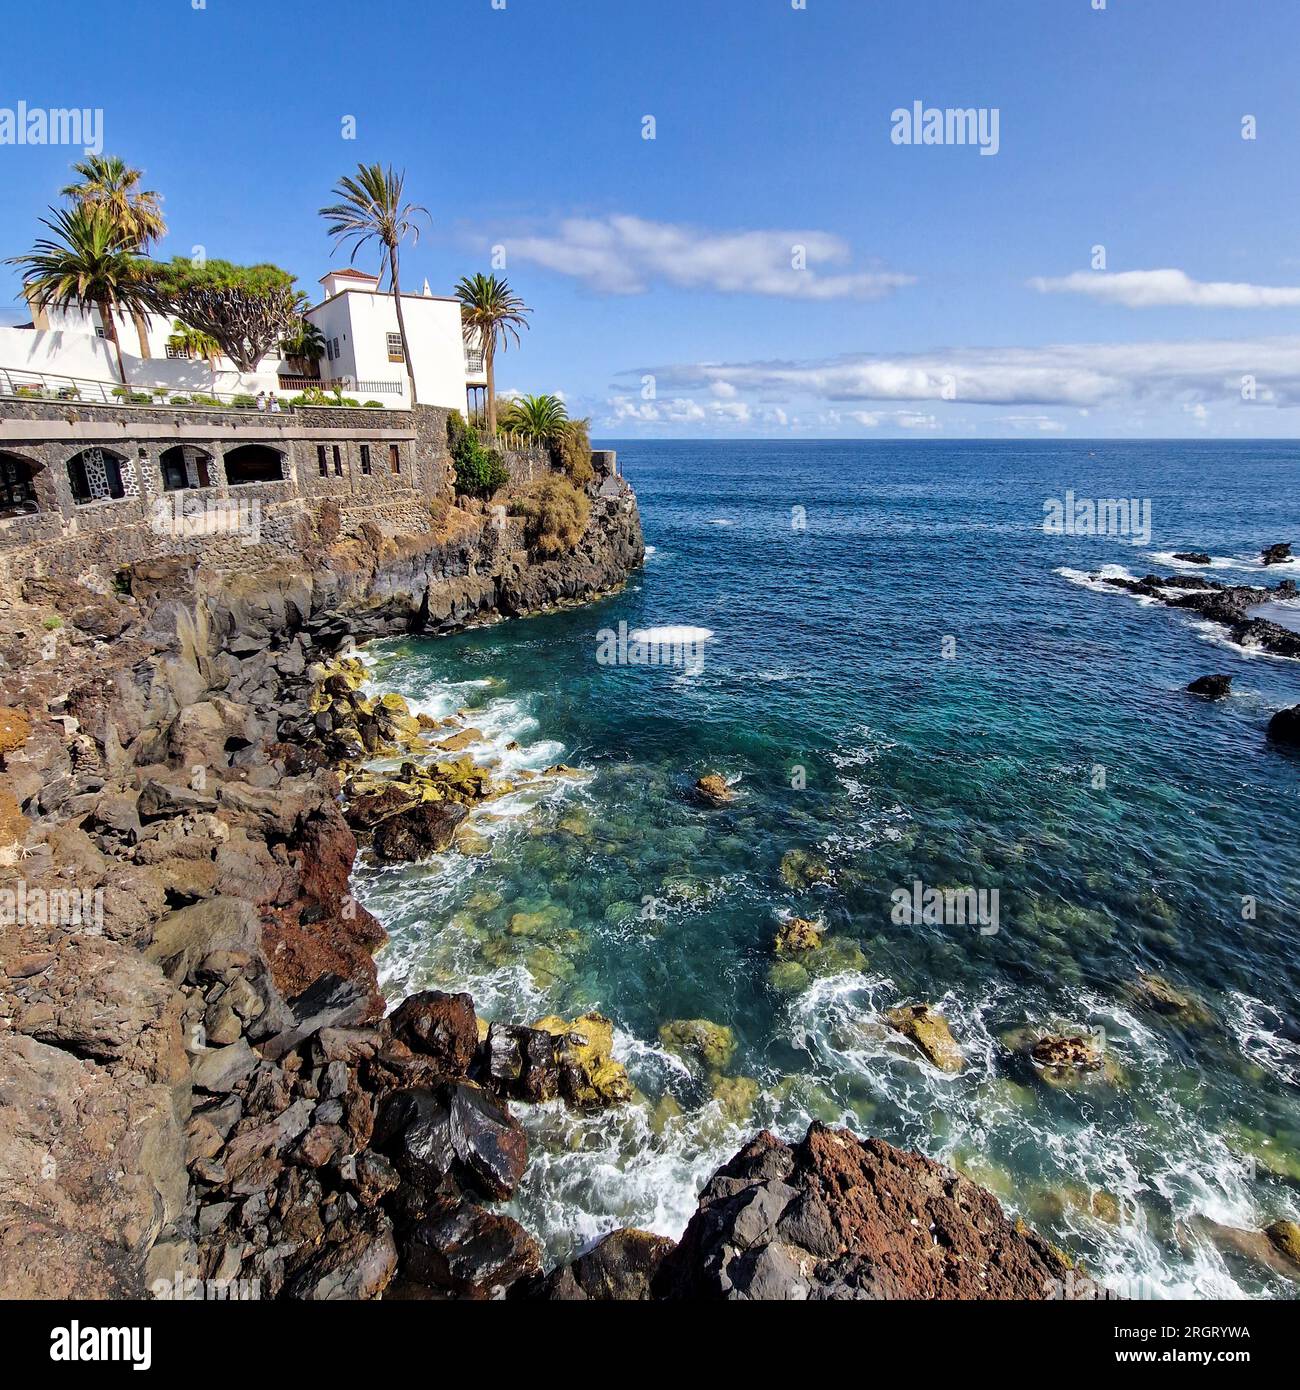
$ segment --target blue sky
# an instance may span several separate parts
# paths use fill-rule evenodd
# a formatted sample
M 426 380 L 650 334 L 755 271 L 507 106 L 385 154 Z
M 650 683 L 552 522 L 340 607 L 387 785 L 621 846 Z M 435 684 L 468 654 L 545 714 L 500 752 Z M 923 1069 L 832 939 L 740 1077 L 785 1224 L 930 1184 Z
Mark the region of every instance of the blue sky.
M 1300 418 L 1299 6 L 1295 1 L 1083 0 L 761 0 L 390 0 L 382 6 L 154 0 L 103 6 L 59 2 L 25 8 L 0 63 L 0 105 L 103 107 L 105 149 L 139 165 L 164 196 L 172 231 L 160 252 L 279 262 L 311 289 L 332 258 L 318 210 L 340 172 L 377 157 L 406 168 L 410 196 L 430 207 L 433 229 L 403 256 L 403 283 L 444 293 L 503 245 L 508 278 L 534 310 L 532 331 L 498 366 L 501 388 L 561 391 L 601 436 L 1288 436 Z M 1 145 L 0 255 L 26 251 L 76 151 Z M 892 112 L 913 106 L 997 110 L 999 149 L 894 143 Z M 2 269 L 0 300 L 16 323 L 17 277 Z

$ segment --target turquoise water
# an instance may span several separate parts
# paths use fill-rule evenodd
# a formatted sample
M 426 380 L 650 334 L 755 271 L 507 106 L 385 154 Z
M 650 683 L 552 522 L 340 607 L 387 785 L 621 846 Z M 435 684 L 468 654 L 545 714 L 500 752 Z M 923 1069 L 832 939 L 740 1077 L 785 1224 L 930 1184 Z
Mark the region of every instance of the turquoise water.
M 390 998 L 424 987 L 469 988 L 484 1015 L 520 1020 L 597 1008 L 615 1020 L 617 1047 L 643 1097 L 626 1110 L 584 1119 L 555 1106 L 524 1113 L 535 1155 L 514 1209 L 556 1257 L 620 1224 L 680 1233 L 703 1178 L 761 1124 L 793 1136 L 817 1116 L 960 1164 L 1094 1270 L 1139 1295 L 1292 1295 L 1294 1287 L 1222 1254 L 1193 1226 L 1196 1216 L 1249 1229 L 1300 1211 L 1300 843 L 1300 761 L 1265 746 L 1270 712 L 1300 699 L 1300 664 L 1238 651 L 1194 618 L 1089 585 L 1091 571 L 1173 572 L 1170 551 L 1207 549 L 1216 578 L 1258 582 L 1261 546 L 1300 538 L 1300 449 L 1283 443 L 631 443 L 615 446 L 639 496 L 650 555 L 622 593 L 599 604 L 441 639 L 388 642 L 369 649 L 376 682 L 440 716 L 466 706 L 485 735 L 477 756 L 539 770 L 562 759 L 588 775 L 524 789 L 474 818 L 486 852 L 357 875 L 362 895 L 393 936 L 379 960 Z M 1046 1089 L 1005 1058 L 1004 1031 L 1058 1021 L 1103 1028 L 1123 1084 L 1073 1094 Z M 625 621 L 631 629 L 685 626 L 709 630 L 699 669 L 599 665 L 597 633 Z M 1045 500 L 1074 496 L 1150 499 L 1151 541 L 1042 533 Z M 890 894 L 914 883 L 999 891 L 998 929 L 893 923 Z M 961 1075 L 945 1077 L 878 1021 L 881 1010 L 912 999 L 941 1004 L 968 1059 Z M 659 1046 L 661 1024 L 695 1017 L 730 1027 L 737 1045 L 722 1086 Z M 788 915 L 820 920 L 829 934 L 809 976 L 773 971 L 775 930 Z M 1208 1008 L 1209 1023 L 1186 1026 L 1142 1008 L 1132 989 L 1138 969 L 1157 970 Z M 716 770 L 734 784 L 735 802 L 705 811 L 687 796 L 696 777 Z M 1211 670 L 1235 675 L 1233 697 L 1213 705 L 1184 695 L 1186 682 Z M 825 880 L 791 886 L 780 867 L 791 849 L 825 862 Z M 1113 1197 L 1120 1221 L 1094 1216 L 1091 1192 Z

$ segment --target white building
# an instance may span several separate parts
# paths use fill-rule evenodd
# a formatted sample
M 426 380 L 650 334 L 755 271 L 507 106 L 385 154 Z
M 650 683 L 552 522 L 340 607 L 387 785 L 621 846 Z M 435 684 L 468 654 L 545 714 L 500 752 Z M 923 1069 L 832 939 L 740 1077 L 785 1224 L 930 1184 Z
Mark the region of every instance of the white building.
M 114 322 L 128 385 L 135 390 L 186 395 L 272 392 L 287 399 L 311 384 L 395 408 L 407 405 L 409 390 L 393 295 L 378 293 L 378 277 L 344 268 L 321 277 L 323 299 L 305 313 L 326 339 L 326 354 L 316 363 L 303 363 L 277 350 L 263 359 L 254 373 L 243 373 L 228 358 L 192 358 L 174 346 L 175 320 L 155 313 L 143 316 L 148 355 L 143 354 L 135 318 L 116 312 Z M 0 329 L 0 394 L 13 394 L 17 388 L 73 389 L 77 383 L 102 383 L 108 392 L 120 384 L 117 361 L 98 310 L 34 308 L 31 326 Z M 419 403 L 481 414 L 485 379 L 481 353 L 465 349 L 458 300 L 432 294 L 426 281 L 422 294 L 402 294 L 403 313 Z
M 321 277 L 324 299 L 305 314 L 325 336 L 327 351 L 320 368 L 322 377 L 352 383 L 344 389 L 357 396 L 379 394 L 371 389 L 399 380 L 405 390 L 406 372 L 394 296 L 378 292 L 378 278 L 353 269 L 334 270 Z M 481 353 L 465 350 L 458 299 L 432 295 L 426 280 L 423 294 L 402 293 L 402 310 L 419 403 L 468 410 L 468 392 L 485 386 Z

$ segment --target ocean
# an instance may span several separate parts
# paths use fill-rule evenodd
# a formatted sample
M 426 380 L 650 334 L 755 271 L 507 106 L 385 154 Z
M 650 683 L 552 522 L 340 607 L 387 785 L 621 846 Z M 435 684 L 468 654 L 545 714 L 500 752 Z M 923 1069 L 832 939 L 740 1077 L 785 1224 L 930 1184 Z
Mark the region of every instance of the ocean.
M 474 815 L 482 852 L 357 874 L 358 892 L 392 934 L 378 961 L 390 1002 L 421 987 L 471 991 L 481 1015 L 519 1022 L 595 1009 L 609 1016 L 638 1093 L 634 1104 L 595 1116 L 520 1107 L 533 1157 L 510 1209 L 560 1259 L 622 1224 L 680 1235 L 705 1178 L 761 1126 L 793 1138 L 818 1118 L 954 1163 L 1105 1281 L 1134 1296 L 1293 1296 L 1296 1287 L 1224 1249 L 1207 1223 L 1252 1230 L 1300 1211 L 1300 760 L 1266 744 L 1270 713 L 1300 701 L 1300 663 L 1243 652 L 1198 618 L 1097 586 L 1092 573 L 1176 573 L 1173 551 L 1208 550 L 1213 578 L 1256 583 L 1300 576 L 1300 564 L 1260 569 L 1265 544 L 1300 540 L 1300 447 L 1283 442 L 918 442 L 610 442 L 639 497 L 649 556 L 621 593 L 592 605 L 435 639 L 389 640 L 366 649 L 374 681 L 438 717 L 466 707 L 500 769 L 570 763 L 587 776 L 518 792 Z M 1044 1086 L 1007 1052 L 1016 1028 L 1100 1028 L 1118 1077 L 1074 1091 Z M 967 1058 L 959 1075 L 943 1074 L 880 1018 L 903 1001 L 940 1006 Z M 1045 505 L 1066 499 L 1131 498 L 1150 535 L 1045 534 Z M 996 892 L 996 923 L 897 922 L 894 902 L 916 886 Z M 689 1066 L 660 1043 L 661 1026 L 701 1018 L 730 1028 L 735 1050 L 721 1071 Z M 686 641 L 695 659 L 677 666 L 610 664 L 599 655 L 619 626 Z M 1137 985 L 1139 971 L 1156 972 L 1196 1000 L 1204 1015 L 1191 1021 L 1151 1010 Z M 772 950 L 777 928 L 793 916 L 821 924 L 826 944 L 790 965 Z M 1234 675 L 1231 698 L 1206 703 L 1183 692 L 1190 679 L 1213 671 Z M 706 772 L 723 775 L 736 797 L 719 810 L 700 806 L 690 788 Z

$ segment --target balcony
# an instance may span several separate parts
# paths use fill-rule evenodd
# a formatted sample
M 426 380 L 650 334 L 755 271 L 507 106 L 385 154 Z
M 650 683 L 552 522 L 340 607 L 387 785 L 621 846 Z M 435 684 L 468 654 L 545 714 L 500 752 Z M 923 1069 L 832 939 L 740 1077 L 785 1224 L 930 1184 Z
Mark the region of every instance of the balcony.
M 467 375 L 482 375 L 485 370 L 485 362 L 484 355 L 481 350 L 465 348 L 465 370 Z

